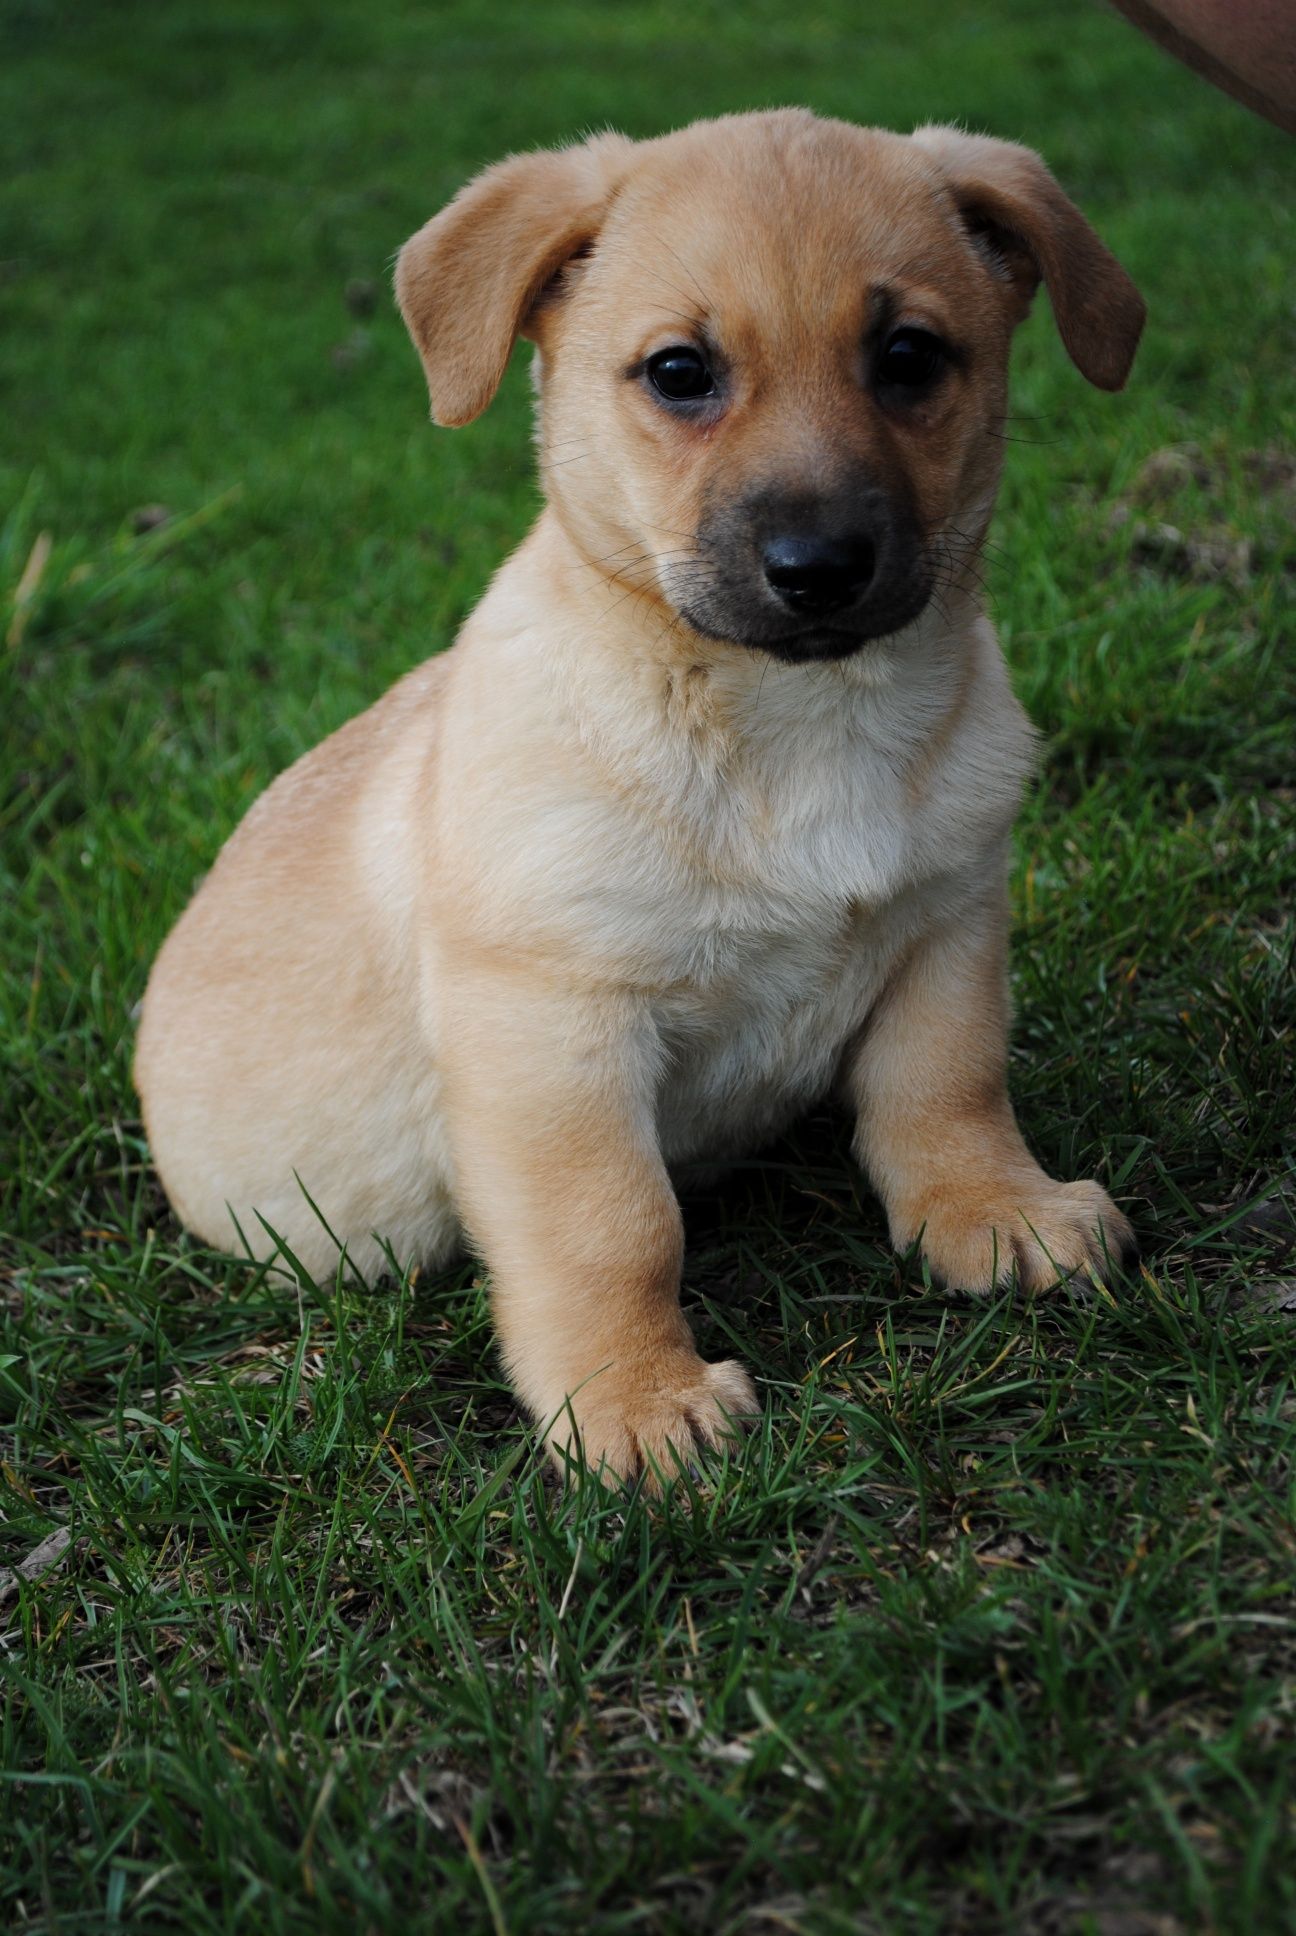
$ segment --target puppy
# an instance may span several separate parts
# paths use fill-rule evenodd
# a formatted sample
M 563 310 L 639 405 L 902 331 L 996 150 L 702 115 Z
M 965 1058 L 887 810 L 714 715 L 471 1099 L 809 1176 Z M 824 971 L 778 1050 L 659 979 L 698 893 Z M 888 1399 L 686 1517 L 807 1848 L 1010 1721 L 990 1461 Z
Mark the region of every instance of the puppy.
M 279 1235 L 310 1273 L 382 1268 L 383 1248 L 436 1267 L 469 1235 L 489 1267 L 497 1326 L 514 1384 L 560 1455 L 577 1432 L 589 1464 L 619 1475 L 671 1465 L 728 1434 L 755 1401 L 740 1366 L 701 1360 L 679 1306 L 682 1228 L 672 1178 L 750 1150 L 831 1090 L 854 1112 L 856 1150 L 901 1249 L 916 1244 L 941 1281 L 974 1291 L 1106 1270 L 1132 1243 L 1128 1222 L 1096 1182 L 1055 1183 L 1025 1148 L 1006 1091 L 1007 842 L 1033 745 L 979 597 L 978 559 L 1000 472 L 1009 341 L 1042 278 L 1067 352 L 1091 383 L 1114 390 L 1126 380 L 1145 314 L 1138 292 L 1032 152 L 941 126 L 899 136 L 787 111 L 724 118 L 639 144 L 611 135 L 493 166 L 404 246 L 395 282 L 441 425 L 467 424 L 490 403 L 519 333 L 534 341 L 545 508 L 454 643 L 282 775 L 243 820 L 160 954 L 145 999 L 135 1068 L 152 1151 L 177 1215 L 207 1242 L 270 1254 Z

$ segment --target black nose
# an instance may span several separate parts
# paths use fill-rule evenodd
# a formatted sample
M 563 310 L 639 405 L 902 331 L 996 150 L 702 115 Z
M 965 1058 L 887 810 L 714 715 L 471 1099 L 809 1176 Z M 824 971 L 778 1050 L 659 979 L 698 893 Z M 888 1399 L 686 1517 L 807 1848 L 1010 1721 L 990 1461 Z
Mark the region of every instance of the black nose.
M 787 606 L 799 612 L 822 612 L 846 606 L 868 586 L 874 575 L 876 559 L 874 542 L 862 533 L 844 539 L 773 537 L 764 544 L 762 555 L 765 578 L 770 587 Z

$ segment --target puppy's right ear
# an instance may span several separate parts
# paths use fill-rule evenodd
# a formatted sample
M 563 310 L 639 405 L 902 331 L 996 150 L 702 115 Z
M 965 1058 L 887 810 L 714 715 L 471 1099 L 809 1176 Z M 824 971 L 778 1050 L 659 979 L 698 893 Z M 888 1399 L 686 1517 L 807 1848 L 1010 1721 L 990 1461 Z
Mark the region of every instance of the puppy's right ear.
M 567 262 L 589 248 L 599 230 L 633 144 L 617 135 L 600 135 L 578 147 L 513 156 L 483 172 L 403 246 L 396 265 L 396 292 L 400 310 L 424 364 L 436 424 L 453 426 L 469 423 L 485 409 L 499 386 L 513 346 Z

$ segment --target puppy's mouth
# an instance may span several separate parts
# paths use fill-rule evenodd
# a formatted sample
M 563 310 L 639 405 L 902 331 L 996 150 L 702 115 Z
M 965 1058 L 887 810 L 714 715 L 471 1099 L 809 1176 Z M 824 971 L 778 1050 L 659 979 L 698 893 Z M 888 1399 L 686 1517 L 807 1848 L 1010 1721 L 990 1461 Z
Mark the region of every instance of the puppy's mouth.
M 823 616 L 809 616 L 790 628 L 771 625 L 767 612 L 741 609 L 750 601 L 703 597 L 676 604 L 677 615 L 702 638 L 765 653 L 787 665 L 839 660 L 851 657 L 871 644 L 895 637 L 918 619 L 929 604 L 933 589 L 932 575 L 924 570 L 886 596 L 870 600 L 866 609 Z
M 679 615 L 692 630 L 707 640 L 736 645 L 755 651 L 763 651 L 786 664 L 836 660 L 852 656 L 868 641 L 859 634 L 824 626 L 762 639 L 740 637 L 727 630 L 716 630 L 713 625 L 689 609 L 681 609 Z

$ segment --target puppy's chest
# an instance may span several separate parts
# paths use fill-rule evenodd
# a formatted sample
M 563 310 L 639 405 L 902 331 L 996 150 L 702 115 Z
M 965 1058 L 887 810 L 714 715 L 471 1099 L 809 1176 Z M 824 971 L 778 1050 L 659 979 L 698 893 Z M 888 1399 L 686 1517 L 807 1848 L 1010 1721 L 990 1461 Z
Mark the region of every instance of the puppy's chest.
M 887 977 L 922 897 L 913 893 L 911 830 L 901 812 L 873 789 L 868 812 L 830 811 L 790 828 L 753 827 L 727 851 L 732 877 L 694 878 L 675 901 L 670 972 L 652 1004 L 667 1063 L 659 1094 L 659 1128 L 667 1160 L 684 1161 L 759 1140 L 826 1091 L 846 1044 L 865 1018 Z
M 794 1112 L 826 1092 L 844 1047 L 875 1000 L 893 956 L 895 923 L 871 921 L 862 910 L 850 908 L 803 921 L 798 929 L 739 934 L 719 927 L 698 942 L 690 976 L 659 996 L 653 1006 L 665 1060 L 658 1105 L 659 1128 L 666 1159 L 680 1161 L 739 1146 L 773 1132 Z

